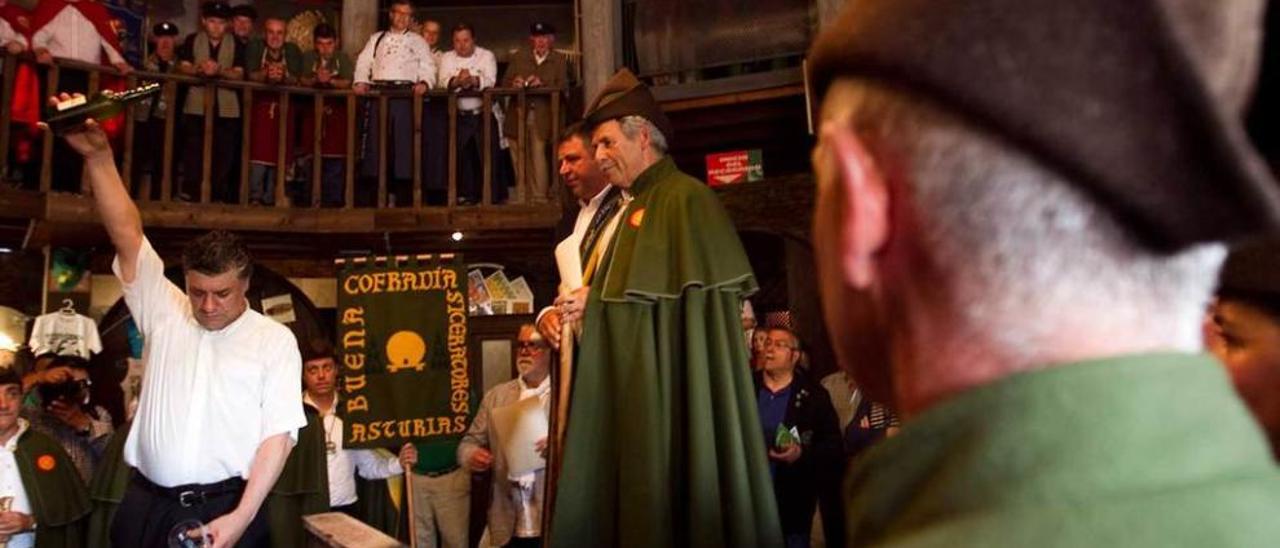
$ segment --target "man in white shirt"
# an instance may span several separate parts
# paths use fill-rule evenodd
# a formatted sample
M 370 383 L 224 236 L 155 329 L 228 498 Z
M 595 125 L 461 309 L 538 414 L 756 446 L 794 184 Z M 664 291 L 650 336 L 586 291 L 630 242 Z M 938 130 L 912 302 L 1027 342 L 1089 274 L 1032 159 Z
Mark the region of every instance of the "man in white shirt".
M 90 6 L 91 2 L 84 0 L 54 0 L 54 5 L 62 2 L 63 6 L 51 19 L 36 30 L 32 37 L 32 49 L 41 63 L 50 63 L 54 57 L 98 65 L 104 54 L 111 65 L 122 71 L 130 70 L 119 49 L 118 42 L 102 32 L 106 29 L 105 11 L 99 6 Z M 105 19 L 96 21 L 91 19 L 90 14 L 96 19 Z
M 157 546 L 182 519 L 197 519 L 207 524 L 211 547 L 268 545 L 267 524 L 260 507 L 277 478 L 305 420 L 298 385 L 302 369 L 296 341 L 290 329 L 248 308 L 247 296 L 253 262 L 239 237 L 218 230 L 192 240 L 182 254 L 186 293 L 164 277 L 164 264 L 143 234 L 140 216 L 117 172 L 109 142 L 97 124 L 90 121 L 65 141 L 83 156 L 97 211 L 118 254 L 112 268 L 123 285 L 125 299 L 136 325 L 145 337 L 146 370 L 138 410 L 124 448 L 124 460 L 136 470 L 112 524 L 111 539 L 116 546 Z
M 411 31 L 413 8 L 409 0 L 393 0 L 389 7 L 390 29 L 372 34 L 356 60 L 353 90 L 358 95 L 365 95 L 373 89 L 390 90 L 413 88 L 415 101 L 433 86 L 436 75 L 436 64 L 426 43 L 420 35 Z M 388 204 L 379 205 L 407 204 L 412 196 L 412 179 L 413 109 L 409 98 L 399 97 L 388 100 L 387 126 L 391 141 L 387 150 L 390 168 Z M 379 134 L 377 101 L 365 102 L 363 121 L 362 176 L 375 180 L 383 167 L 378 160 L 378 143 L 383 136 Z
M 403 473 L 404 467 L 410 467 L 417 462 L 417 452 L 412 444 L 407 443 L 402 446 L 398 457 L 394 455 L 383 457 L 373 450 L 359 449 L 343 449 L 343 420 L 335 414 L 338 402 L 338 378 L 332 343 L 322 339 L 317 339 L 301 349 L 305 360 L 303 366 L 304 403 L 313 407 L 320 413 L 324 433 L 331 509 L 363 519 L 355 513 L 355 505 L 358 499 L 355 480 L 355 473 L 368 480 L 383 479 Z
M 542 531 L 541 526 L 545 496 L 545 469 L 546 435 L 532 442 L 532 447 L 519 448 L 502 439 L 496 429 L 491 427 L 494 411 L 530 398 L 538 398 L 541 412 L 545 415 L 549 410 L 551 350 L 532 324 L 525 324 L 519 329 L 516 365 L 519 377 L 491 388 L 486 394 L 480 409 L 458 448 L 458 463 L 476 473 L 492 469 L 492 498 L 488 511 L 489 545 L 536 548 L 541 546 Z M 531 470 L 514 470 L 515 455 L 507 454 L 509 450 L 540 454 L 542 464 Z
M 490 158 L 495 161 L 499 156 L 499 133 L 495 116 L 482 121 L 483 100 L 478 93 L 494 86 L 497 79 L 496 59 L 491 51 L 476 45 L 474 30 L 469 24 L 459 23 L 452 31 L 453 50 L 442 55 L 439 73 L 439 85 L 459 94 L 456 148 L 458 172 L 458 193 L 460 206 L 478 204 L 482 198 L 482 164 L 484 141 L 482 122 L 490 125 L 489 138 Z M 494 204 L 503 203 L 506 199 L 508 185 L 497 169 L 491 169 L 492 200 Z

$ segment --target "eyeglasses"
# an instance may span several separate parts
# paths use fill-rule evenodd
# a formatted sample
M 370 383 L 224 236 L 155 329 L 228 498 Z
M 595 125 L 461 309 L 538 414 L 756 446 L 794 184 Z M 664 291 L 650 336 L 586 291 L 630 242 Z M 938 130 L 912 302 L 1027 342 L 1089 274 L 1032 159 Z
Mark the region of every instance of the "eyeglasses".
M 796 347 L 789 343 L 784 341 L 774 341 L 770 339 L 765 339 L 761 344 L 762 347 L 767 348 L 773 348 L 771 347 L 790 349 L 795 349 Z
M 529 351 L 534 353 L 543 351 L 546 347 L 540 342 L 528 341 L 520 341 L 515 344 L 517 352 Z

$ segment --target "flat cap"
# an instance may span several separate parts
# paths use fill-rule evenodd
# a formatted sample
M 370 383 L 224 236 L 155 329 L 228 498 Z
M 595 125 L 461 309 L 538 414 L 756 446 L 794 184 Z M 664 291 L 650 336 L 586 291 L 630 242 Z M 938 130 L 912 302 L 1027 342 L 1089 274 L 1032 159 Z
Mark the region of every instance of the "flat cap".
M 1280 298 L 1280 239 L 1272 238 L 1248 242 L 1232 249 L 1223 267 L 1219 281 L 1219 292 L 1236 294 L 1267 295 Z
M 633 115 L 640 116 L 651 122 L 670 142 L 674 132 L 670 121 L 649 89 L 628 68 L 622 68 L 610 78 L 586 110 L 584 118 L 588 125 L 594 127 L 610 120 Z
M 246 17 L 255 20 L 259 17 L 257 11 L 251 4 L 240 4 L 231 8 L 231 15 L 234 17 Z
M 555 34 L 556 32 L 554 25 L 544 22 L 535 22 L 530 27 L 530 35 L 533 36 Z
M 1267 168 L 1248 141 L 1240 119 L 1256 75 L 1264 7 L 1263 0 L 977 0 L 955 1 L 903 0 L 855 0 L 814 43 L 809 57 L 811 81 L 818 98 L 837 77 L 866 78 L 920 96 L 998 135 L 1071 181 L 1109 211 L 1146 246 L 1158 252 L 1174 252 L 1202 242 L 1235 240 L 1280 228 L 1280 195 Z
M 178 27 L 173 23 L 168 21 L 164 21 L 153 26 L 152 31 L 153 36 L 176 36 L 180 33 Z
M 232 16 L 232 10 L 226 2 L 214 0 L 203 4 L 201 8 L 201 16 L 205 18 L 213 18 L 230 19 Z

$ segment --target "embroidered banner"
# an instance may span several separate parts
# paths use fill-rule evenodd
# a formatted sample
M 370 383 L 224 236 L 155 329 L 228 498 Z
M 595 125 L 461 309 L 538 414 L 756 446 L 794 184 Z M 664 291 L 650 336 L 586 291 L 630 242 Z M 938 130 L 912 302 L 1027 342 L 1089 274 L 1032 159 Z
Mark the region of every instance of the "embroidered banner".
M 339 409 L 344 417 L 344 446 L 354 448 L 397 447 L 405 442 L 457 441 L 467 430 L 476 406 L 478 387 L 471 377 L 467 354 L 467 334 L 466 269 L 459 255 L 421 255 L 414 257 L 400 257 L 387 261 L 362 259 L 339 261 L 337 323 L 339 368 L 343 376 L 344 399 Z

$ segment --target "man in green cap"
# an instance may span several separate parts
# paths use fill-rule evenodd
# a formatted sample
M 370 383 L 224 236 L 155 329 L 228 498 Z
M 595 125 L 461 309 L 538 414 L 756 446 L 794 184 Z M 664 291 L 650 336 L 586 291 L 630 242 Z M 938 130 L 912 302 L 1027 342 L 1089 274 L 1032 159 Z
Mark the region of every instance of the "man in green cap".
M 1228 242 L 1278 228 L 1280 205 L 1272 178 L 1244 139 L 1239 120 L 1255 71 L 1263 9 L 1261 1 L 972 0 L 965 2 L 858 0 L 816 41 L 808 63 L 820 106 L 819 141 L 813 155 L 817 193 L 814 241 L 825 315 L 837 356 L 871 398 L 894 403 L 905 419 L 900 433 L 865 452 L 846 479 L 848 546 L 1273 546 L 1280 537 L 1280 479 L 1266 442 L 1235 393 L 1222 367 L 1203 353 L 1199 326 Z
M 712 190 L 679 170 L 666 152 L 672 126 L 647 88 L 625 69 L 614 76 L 587 110 L 586 121 L 593 126 L 592 143 L 602 173 L 624 192 L 625 203 L 609 223 L 612 240 L 605 253 L 593 253 L 584 262 L 584 288 L 558 300 L 564 322 L 583 322 L 559 479 L 553 504 L 549 546 L 777 546 L 782 541 L 739 316 L 742 299 L 758 288 L 733 225 Z

